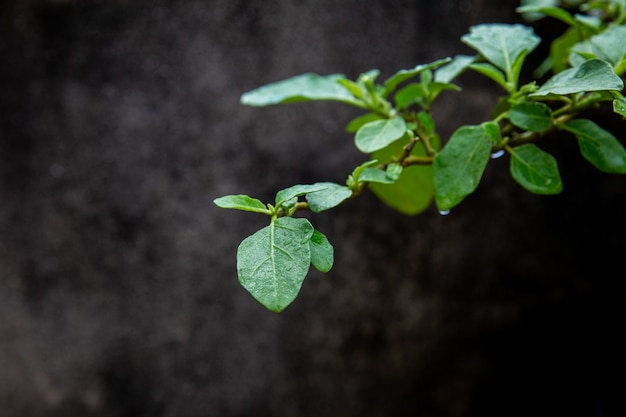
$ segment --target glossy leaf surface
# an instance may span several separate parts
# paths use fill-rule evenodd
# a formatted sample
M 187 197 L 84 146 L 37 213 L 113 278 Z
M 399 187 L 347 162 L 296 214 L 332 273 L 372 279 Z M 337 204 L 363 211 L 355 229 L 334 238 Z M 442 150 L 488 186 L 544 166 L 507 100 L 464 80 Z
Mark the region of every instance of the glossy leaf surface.
M 240 284 L 250 292 L 253 297 L 271 311 L 279 312 L 285 309 L 296 297 L 307 274 L 311 261 L 311 254 L 310 241 L 314 231 L 312 225 L 304 218 L 281 217 L 272 221 L 270 225 L 258 231 L 242 241 L 238 248 L 237 255 L 237 270 Z
M 550 155 L 533 144 L 526 144 L 515 148 L 511 151 L 510 170 L 511 176 L 521 185 L 527 190 L 536 194 L 557 194 L 561 192 L 563 187 L 556 160 Z
M 583 62 L 579 67 L 567 69 L 555 75 L 551 78 L 537 91 L 530 96 L 544 96 L 550 94 L 564 95 L 582 92 L 609 90 L 615 90 L 620 91 L 625 87 L 620 77 L 615 74 L 611 66 L 604 61 L 597 59 L 594 59 Z
M 447 211 L 461 202 L 465 197 L 473 192 L 477 187 L 490 156 L 492 144 L 498 139 L 493 136 L 492 130 L 484 124 L 476 126 L 463 126 L 454 133 L 446 145 L 437 155 L 434 160 L 434 190 L 435 200 L 439 210 Z

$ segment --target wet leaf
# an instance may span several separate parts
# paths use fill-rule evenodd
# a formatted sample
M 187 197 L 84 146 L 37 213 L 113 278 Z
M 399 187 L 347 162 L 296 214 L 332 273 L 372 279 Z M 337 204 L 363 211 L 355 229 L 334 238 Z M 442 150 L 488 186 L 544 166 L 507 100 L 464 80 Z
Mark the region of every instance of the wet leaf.
M 528 131 L 537 132 L 542 132 L 548 130 L 552 126 L 553 120 L 550 108 L 546 104 L 535 102 L 522 102 L 515 105 L 509 110 L 509 117 L 512 123 L 517 126 Z
M 550 94 L 563 95 L 581 92 L 612 90 L 620 91 L 625 87 L 620 77 L 616 75 L 611 67 L 607 62 L 597 59 L 593 59 L 584 62 L 579 67 L 567 69 L 555 75 L 551 78 L 537 91 L 530 96 L 544 96 Z
M 536 194 L 557 194 L 561 192 L 563 187 L 556 160 L 550 155 L 533 144 L 526 144 L 515 148 L 511 151 L 510 172 L 514 179 L 527 190 Z
M 540 41 L 539 37 L 534 34 L 533 30 L 529 27 L 521 25 L 497 24 L 482 24 L 470 28 L 470 33 L 463 36 L 461 39 L 464 43 L 475 49 L 490 62 L 507 74 L 513 73 L 513 64 L 520 54 L 530 52 L 538 45 Z
M 434 160 L 434 190 L 435 200 L 439 210 L 449 210 L 461 202 L 465 197 L 473 192 L 477 187 L 490 156 L 492 144 L 498 140 L 493 137 L 492 129 L 484 124 L 476 126 L 463 126 L 456 131 L 445 146 L 437 155 Z
M 308 272 L 311 261 L 311 248 L 310 241 L 314 231 L 312 225 L 304 218 L 281 217 L 272 221 L 269 226 L 265 227 L 242 241 L 238 248 L 237 255 L 237 266 L 239 282 L 254 298 L 271 311 L 278 312 L 282 311 L 295 299 Z

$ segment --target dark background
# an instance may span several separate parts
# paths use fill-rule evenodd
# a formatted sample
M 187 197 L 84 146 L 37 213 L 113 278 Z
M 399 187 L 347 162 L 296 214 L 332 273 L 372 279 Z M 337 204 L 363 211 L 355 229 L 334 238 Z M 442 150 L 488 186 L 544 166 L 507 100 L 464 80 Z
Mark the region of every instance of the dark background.
M 238 242 L 265 224 L 264 216 L 218 209 L 211 202 L 220 195 L 246 193 L 270 202 L 276 190 L 298 183 L 344 180 L 353 167 L 365 160 L 342 127 L 357 113 L 339 104 L 313 103 L 250 109 L 239 105 L 239 96 L 254 87 L 304 72 L 357 74 L 377 67 L 385 78 L 395 71 L 460 53 L 472 53 L 458 40 L 472 24 L 521 21 L 514 11 L 517 1 L 317 0 L 285 1 L 219 0 L 151 1 L 32 0 L 0 2 L 0 417 L 393 416 L 626 416 L 624 343 L 626 178 L 600 174 L 581 158 L 571 137 L 548 139 L 542 146 L 558 157 L 566 190 L 560 196 L 542 197 L 525 192 L 509 178 L 507 157 L 491 162 L 477 192 L 443 218 L 433 208 L 415 218 L 398 215 L 369 194 L 312 220 L 335 246 L 336 262 L 330 274 L 311 272 L 294 304 L 279 315 L 266 311 L 236 282 L 235 257 Z M 482 79 L 469 74 L 460 81 L 464 92 L 445 94 L 435 111 L 444 138 L 462 124 L 485 121 L 500 92 Z M 536 26 L 541 36 L 562 28 L 550 21 Z M 533 64 L 541 62 L 540 51 L 529 58 Z M 616 130 L 623 141 L 623 124 Z

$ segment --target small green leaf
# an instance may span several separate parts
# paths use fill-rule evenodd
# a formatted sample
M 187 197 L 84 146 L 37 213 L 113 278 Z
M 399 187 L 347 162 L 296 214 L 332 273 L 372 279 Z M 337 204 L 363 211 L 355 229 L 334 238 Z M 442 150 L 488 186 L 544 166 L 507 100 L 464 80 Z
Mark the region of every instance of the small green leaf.
M 361 106 L 360 102 L 344 87 L 337 81 L 346 78 L 340 74 L 335 74 L 324 76 L 312 73 L 307 73 L 259 87 L 242 95 L 241 98 L 241 103 L 245 105 L 256 106 L 265 106 L 285 103 L 311 101 L 337 101 L 349 104 Z
M 305 197 L 309 205 L 310 210 L 315 213 L 317 213 L 336 207 L 344 201 L 352 196 L 352 191 L 350 188 L 334 183 L 327 182 L 325 183 L 316 183 L 316 185 L 323 185 L 327 187 L 322 190 L 307 193 Z
M 621 143 L 609 132 L 600 127 L 591 120 L 583 119 L 576 119 L 569 122 L 562 126 L 562 128 L 574 134 L 577 139 L 582 156 L 586 159 L 599 170 L 606 173 L 615 173 L 622 174 L 626 173 L 626 151 Z
M 324 273 L 330 271 L 334 262 L 334 249 L 328 240 L 326 236 L 317 230 L 314 230 L 310 240 L 311 264 L 318 270 Z
M 358 149 L 365 153 L 370 153 L 383 148 L 387 146 L 391 143 L 401 138 L 406 133 L 406 125 L 404 120 L 401 116 L 397 116 L 390 119 L 377 120 L 363 125 L 357 132 L 355 138 L 355 143 Z
M 281 217 L 274 220 L 267 226 L 242 241 L 238 248 L 237 255 L 237 264 L 238 276 L 240 284 L 249 291 L 254 298 L 271 311 L 279 312 L 285 309 L 296 297 L 309 269 L 311 262 L 311 238 L 314 232 L 313 226 L 304 218 Z
M 403 166 L 397 163 L 393 162 L 389 163 L 386 170 L 386 174 L 387 178 L 388 178 L 394 182 L 398 180 L 403 171 Z
M 492 129 L 482 125 L 477 126 L 463 126 L 456 131 L 445 146 L 437 155 L 434 160 L 434 190 L 435 200 L 439 210 L 447 211 L 454 207 L 475 190 L 478 185 L 490 156 L 492 145 L 498 139 L 492 137 Z
M 384 184 L 391 184 L 395 182 L 395 180 L 391 178 L 387 175 L 387 172 L 380 169 L 374 168 L 366 168 L 363 172 L 359 178 L 360 181 L 364 182 Z
M 458 55 L 448 64 L 439 68 L 435 72 L 435 76 L 434 78 L 435 82 L 449 83 L 461 74 L 475 61 L 476 56 Z
M 519 55 L 525 51 L 529 53 L 539 44 L 540 38 L 534 34 L 532 28 L 518 24 L 514 25 L 504 24 L 481 24 L 470 28 L 470 33 L 465 35 L 461 39 L 462 41 L 476 50 L 490 62 L 507 74 L 512 74 L 512 67 L 513 63 Z
M 620 91 L 625 87 L 620 77 L 616 75 L 611 67 L 607 62 L 597 59 L 594 59 L 583 62 L 579 67 L 567 69 L 555 75 L 547 81 L 539 90 L 529 95 L 534 96 L 545 96 L 549 94 L 563 95 L 581 92 L 612 90 Z
M 366 169 L 376 165 L 378 161 L 374 159 L 374 160 L 367 161 L 363 163 L 354 169 L 351 176 L 352 176 L 355 181 L 359 181 L 362 174 Z
M 556 160 L 549 154 L 543 151 L 534 144 L 525 144 L 511 150 L 510 171 L 511 175 L 519 184 L 532 193 L 548 195 L 561 193 L 563 187 Z
M 618 114 L 619 114 L 624 117 L 626 117 L 626 99 L 622 98 L 618 99 L 613 100 L 613 111 Z
M 385 91 L 383 95 L 384 97 L 395 90 L 399 84 L 409 79 L 414 77 L 420 73 L 426 70 L 431 70 L 439 67 L 450 62 L 452 58 L 444 58 L 446 59 L 441 59 L 428 64 L 418 65 L 412 69 L 402 70 L 398 71 L 384 82 Z
M 282 190 L 277 193 L 275 198 L 276 206 L 277 208 L 284 203 L 289 201 L 297 197 L 310 193 L 323 190 L 327 187 L 326 183 L 318 183 L 314 184 L 308 185 L 303 185 L 299 184 Z
M 512 107 L 509 112 L 509 118 L 514 125 L 531 132 L 542 132 L 547 130 L 552 126 L 553 120 L 550 108 L 546 104 L 535 102 L 521 102 Z
M 246 195 L 229 195 L 221 197 L 215 199 L 214 202 L 219 208 L 236 209 L 246 211 L 256 212 L 266 214 L 270 214 L 270 212 L 263 202 L 257 199 L 252 198 Z

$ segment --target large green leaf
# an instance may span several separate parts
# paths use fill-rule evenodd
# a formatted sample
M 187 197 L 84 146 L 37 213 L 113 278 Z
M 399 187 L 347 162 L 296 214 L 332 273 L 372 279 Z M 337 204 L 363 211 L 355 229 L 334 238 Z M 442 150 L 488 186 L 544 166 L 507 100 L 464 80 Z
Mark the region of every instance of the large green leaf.
M 375 195 L 389 206 L 402 213 L 408 215 L 415 215 L 421 213 L 429 207 L 432 201 L 433 191 L 433 167 L 430 165 L 414 165 L 405 167 L 396 181 L 390 184 L 378 183 L 370 183 L 369 187 Z M 387 161 L 402 153 L 403 148 L 406 143 L 402 141 L 396 141 L 387 147 L 372 154 L 373 158 L 383 161 Z M 422 144 L 418 142 L 412 151 L 412 155 L 421 156 L 425 156 L 426 152 Z M 436 148 L 440 147 L 438 140 L 431 144 Z M 388 178 L 386 172 L 384 177 Z
M 334 250 L 326 236 L 317 230 L 314 230 L 313 234 L 310 240 L 311 258 L 311 263 L 315 268 L 321 272 L 329 272 L 334 262 Z
M 512 177 L 527 190 L 536 194 L 557 194 L 561 192 L 563 187 L 556 160 L 550 155 L 533 144 L 524 144 L 511 150 L 510 171 Z
M 270 214 L 270 212 L 263 202 L 257 199 L 252 198 L 246 195 L 229 195 L 221 197 L 215 199 L 214 202 L 219 208 L 236 209 L 246 211 L 257 212 L 259 213 Z
M 357 132 L 355 136 L 355 143 L 357 148 L 364 153 L 370 153 L 384 148 L 393 142 L 401 138 L 406 132 L 406 125 L 404 120 L 401 116 L 397 116 L 390 119 L 383 119 L 370 122 L 362 126 Z
M 360 102 L 342 85 L 337 81 L 345 79 L 343 75 L 335 74 L 324 76 L 313 73 L 307 73 L 262 86 L 241 95 L 241 103 L 246 105 L 255 106 L 265 106 L 283 103 L 310 101 L 337 101 L 360 106 Z
M 309 205 L 310 210 L 315 213 L 317 213 L 337 206 L 352 196 L 352 191 L 350 188 L 334 183 L 326 182 L 328 183 L 316 183 L 316 185 L 323 185 L 327 187 L 318 191 L 307 193 L 305 197 Z
M 265 227 L 242 241 L 238 248 L 237 255 L 237 266 L 239 281 L 243 287 L 249 291 L 253 297 L 271 311 L 278 312 L 282 311 L 295 299 L 308 272 L 311 261 L 311 246 L 310 241 L 314 231 L 313 226 L 304 218 L 281 217 L 272 221 L 269 226 Z
M 613 69 L 607 62 L 597 59 L 592 59 L 582 63 L 579 67 L 567 69 L 555 75 L 551 78 L 537 91 L 530 96 L 543 96 L 551 94 L 563 95 L 583 92 L 613 90 L 621 91 L 624 87 L 622 79 L 614 73 Z
M 437 155 L 434 160 L 434 193 L 436 203 L 440 211 L 448 211 L 459 203 L 476 189 L 478 185 L 490 156 L 492 146 L 497 140 L 494 130 L 486 123 L 478 126 L 463 126 L 456 131 L 445 146 Z
M 600 127 L 591 120 L 583 119 L 576 119 L 569 122 L 562 126 L 562 128 L 574 134 L 577 139 L 582 156 L 601 171 L 607 173 L 615 173 L 622 174 L 626 173 L 626 151 L 620 142 L 609 132 Z
M 470 33 L 463 36 L 461 40 L 468 45 L 475 49 L 490 62 L 502 70 L 507 74 L 513 74 L 513 64 L 520 54 L 532 51 L 540 43 L 540 38 L 534 34 L 532 28 L 518 24 L 514 25 L 504 24 L 481 24 L 470 28 Z
M 535 132 L 542 132 L 547 130 L 552 126 L 553 120 L 550 108 L 546 104 L 535 102 L 521 102 L 512 107 L 509 112 L 509 117 L 512 123 L 517 126 L 528 131 Z

